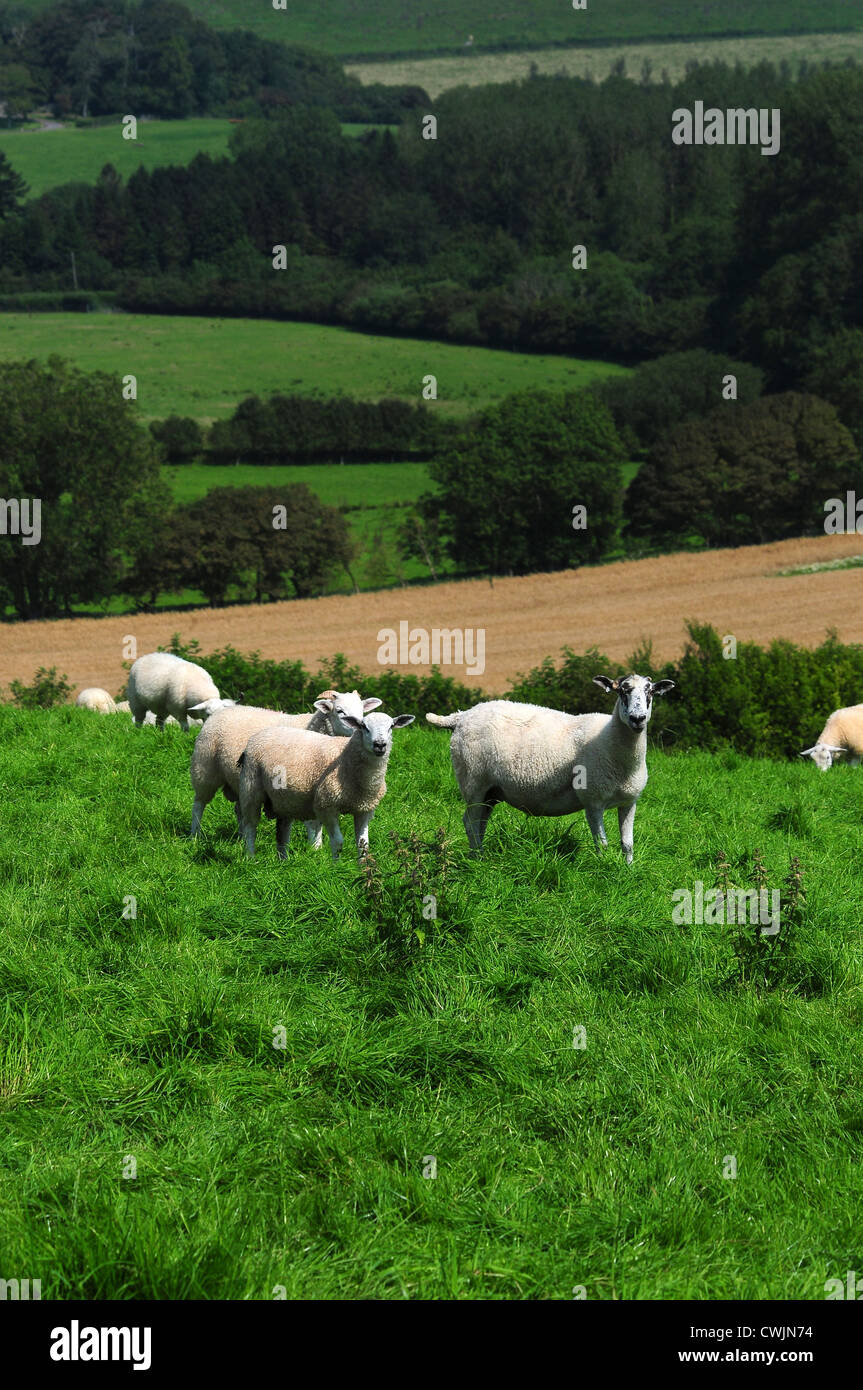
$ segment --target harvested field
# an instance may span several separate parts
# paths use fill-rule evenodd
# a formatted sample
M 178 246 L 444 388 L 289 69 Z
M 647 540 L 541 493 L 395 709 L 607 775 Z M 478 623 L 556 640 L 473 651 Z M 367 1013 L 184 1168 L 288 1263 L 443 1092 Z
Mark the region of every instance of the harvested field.
M 863 33 L 832 33 L 657 42 L 533 50 L 529 49 L 490 54 L 477 52 L 454 56 L 361 62 L 347 65 L 345 70 L 365 83 L 414 84 L 421 86 L 434 99 L 449 88 L 509 82 L 527 78 L 533 70 L 542 75 L 551 74 L 605 80 L 621 58 L 626 64 L 626 76 L 638 80 L 646 62 L 650 64 L 650 81 L 660 82 L 665 71 L 672 82 L 682 81 L 690 62 L 721 62 L 752 67 L 763 61 L 777 64 L 786 60 L 795 73 L 802 63 L 863 61 Z
M 266 657 L 300 659 L 315 671 L 319 657 L 340 651 L 365 671 L 377 669 L 378 630 L 407 621 L 412 628 L 485 628 L 485 671 L 470 678 L 460 666 L 447 672 L 491 692 L 504 692 L 510 680 L 568 644 L 579 652 L 596 645 L 613 658 L 626 659 L 643 639 L 651 639 L 658 658 L 672 658 L 684 648 L 686 619 L 710 622 L 722 633 L 764 643 L 781 636 L 814 647 L 833 626 L 843 642 L 863 642 L 863 570 L 853 568 L 777 578 L 779 571 L 861 554 L 861 536 L 816 537 L 700 554 L 678 554 L 585 569 L 494 580 L 473 580 L 251 607 L 247 606 L 147 615 L 13 624 L 0 628 L 0 685 L 14 678 L 30 681 L 37 666 L 55 666 L 79 688 L 95 684 L 115 693 L 123 682 L 122 643 L 126 635 L 135 635 L 139 654 L 168 643 L 174 631 L 199 640 L 205 653 L 229 643 L 246 652 L 257 649 Z

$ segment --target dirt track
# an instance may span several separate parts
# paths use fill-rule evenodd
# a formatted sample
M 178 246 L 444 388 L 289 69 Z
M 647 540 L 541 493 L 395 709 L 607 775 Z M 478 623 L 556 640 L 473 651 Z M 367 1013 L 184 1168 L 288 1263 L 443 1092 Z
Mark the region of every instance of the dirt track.
M 613 658 L 626 659 L 644 638 L 652 638 L 656 657 L 674 657 L 684 647 L 686 619 L 709 621 L 722 633 L 763 643 L 781 636 L 809 646 L 818 645 L 831 625 L 845 642 L 863 642 L 863 568 L 784 578 L 771 578 L 778 570 L 862 553 L 863 537 L 849 535 L 819 537 L 696 555 L 675 555 L 548 575 L 462 582 L 269 605 L 153 615 L 0 625 L 0 686 L 17 677 L 29 682 L 38 666 L 56 666 L 78 688 L 96 684 L 116 693 L 124 681 L 122 641 L 128 633 L 136 638 L 138 655 L 167 643 L 175 631 L 201 642 L 204 653 L 229 643 L 246 652 L 258 649 L 266 657 L 301 659 L 314 671 L 320 656 L 341 651 L 364 671 L 378 669 L 378 630 L 407 621 L 411 628 L 485 628 L 485 671 L 470 678 L 462 666 L 445 668 L 448 673 L 491 692 L 504 692 L 510 679 L 570 644 L 578 652 L 594 645 Z

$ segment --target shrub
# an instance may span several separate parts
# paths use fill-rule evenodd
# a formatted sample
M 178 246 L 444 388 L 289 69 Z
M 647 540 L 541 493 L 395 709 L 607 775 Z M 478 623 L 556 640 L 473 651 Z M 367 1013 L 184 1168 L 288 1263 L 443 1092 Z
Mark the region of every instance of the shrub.
M 65 673 L 58 677 L 55 666 L 50 668 L 39 667 L 35 674 L 33 683 L 28 686 L 17 680 L 12 681 L 10 687 L 12 702 L 24 709 L 48 709 L 66 702 L 74 687 L 68 682 Z

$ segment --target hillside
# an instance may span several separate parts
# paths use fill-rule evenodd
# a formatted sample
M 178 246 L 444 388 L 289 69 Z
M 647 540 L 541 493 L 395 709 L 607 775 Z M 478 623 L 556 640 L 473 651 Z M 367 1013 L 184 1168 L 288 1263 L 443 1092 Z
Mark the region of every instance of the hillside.
M 650 41 L 611 43 L 591 47 L 534 49 L 523 47 L 500 52 L 482 53 L 470 51 L 448 56 L 418 56 L 347 63 L 346 70 L 364 83 L 405 84 L 419 85 L 434 99 L 454 87 L 510 82 L 523 79 L 532 73 L 590 78 L 601 83 L 622 62 L 626 76 L 635 81 L 648 80 L 653 83 L 683 81 L 689 64 L 714 62 L 750 68 L 762 62 L 787 63 L 790 71 L 797 74 L 802 64 L 829 62 L 839 65 L 849 61 L 863 63 L 863 30 L 838 32 L 823 32 L 765 37 L 728 38 L 698 37 L 684 41 Z
M 237 318 L 219 319 L 123 314 L 9 314 L 0 315 L 0 359 L 45 359 L 59 351 L 82 369 L 135 374 L 138 378 L 138 403 L 144 419 L 162 418 L 174 412 L 204 421 L 228 417 L 246 394 L 347 395 L 367 401 L 390 395 L 420 402 L 424 375 L 434 373 L 438 381 L 438 400 L 433 405 L 447 415 L 465 416 L 516 390 L 529 387 L 576 389 L 598 376 L 624 372 L 614 364 L 557 356 L 533 355 L 361 333 L 317 324 Z
M 402 0 L 344 0 L 290 0 L 283 10 L 275 10 L 269 0 L 185 0 L 188 9 L 215 29 L 244 28 L 263 38 L 303 44 L 333 55 L 458 51 L 472 34 L 475 46 L 514 46 L 619 41 L 635 39 L 794 33 L 863 28 L 863 17 L 853 0 L 823 0 L 815 7 L 806 0 L 710 0 L 696 6 L 689 0 L 603 0 L 578 13 L 558 0 L 515 0 L 503 7 L 495 0 L 442 0 L 434 6 L 406 6 Z M 16 9 L 33 12 L 47 8 L 48 0 L 16 0 Z
M 139 167 L 151 168 L 187 164 L 200 152 L 215 158 L 228 153 L 228 138 L 232 128 L 228 119 L 190 119 L 181 121 L 150 121 L 139 123 L 136 141 L 123 140 L 119 124 L 89 128 L 0 130 L 0 151 L 4 152 L 15 170 L 26 180 L 31 198 L 53 187 L 72 181 L 95 183 L 104 165 L 110 163 L 125 181 Z
M 567 645 L 580 652 L 595 645 L 612 658 L 626 660 L 645 638 L 653 640 L 655 657 L 664 661 L 683 650 L 686 620 L 704 621 L 742 640 L 768 641 L 783 636 L 803 645 L 817 646 L 832 626 L 844 642 L 863 642 L 863 568 L 779 577 L 777 571 L 861 554 L 861 538 L 852 535 L 803 539 L 699 554 L 677 554 L 553 574 L 456 582 L 265 605 L 106 618 L 11 624 L 2 628 L 0 685 L 16 677 L 29 682 L 38 665 L 55 666 L 80 688 L 95 684 L 115 693 L 124 681 L 121 652 L 124 635 L 134 632 L 140 653 L 168 643 L 174 632 L 200 640 L 204 653 L 230 643 L 244 651 L 259 649 L 265 657 L 300 659 L 315 671 L 320 657 L 341 651 L 363 671 L 377 670 L 378 630 L 407 621 L 413 628 L 485 628 L 485 671 L 472 677 L 455 667 L 446 672 L 486 691 L 503 691 L 509 681 Z M 410 666 L 416 674 L 429 668 Z

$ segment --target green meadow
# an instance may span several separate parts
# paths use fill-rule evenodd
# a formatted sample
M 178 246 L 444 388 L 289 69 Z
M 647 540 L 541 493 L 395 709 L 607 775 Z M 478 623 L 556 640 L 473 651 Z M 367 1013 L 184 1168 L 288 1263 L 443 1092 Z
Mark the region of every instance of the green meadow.
M 432 8 L 420 9 L 397 0 L 340 0 L 287 0 L 282 10 L 276 10 L 268 0 L 184 0 L 188 9 L 215 29 L 245 28 L 264 38 L 300 44 L 336 55 L 410 52 L 459 51 L 472 33 L 476 45 L 519 46 L 652 38 L 695 37 L 725 34 L 765 34 L 861 28 L 861 14 L 845 0 L 821 0 L 817 6 L 802 0 L 710 0 L 697 6 L 686 0 L 604 0 L 578 13 L 558 0 L 528 0 L 503 8 L 494 0 L 442 0 Z M 35 11 L 46 8 L 50 0 L 17 0 L 16 9 Z
M 0 130 L 0 151 L 6 154 L 14 169 L 24 177 L 29 189 L 29 196 L 35 197 L 53 187 L 70 182 L 95 183 L 104 165 L 111 164 L 125 180 L 141 166 L 151 169 L 159 166 L 186 165 L 200 152 L 216 158 L 228 154 L 228 138 L 232 128 L 228 119 L 190 119 L 181 121 L 139 121 L 136 141 L 124 140 L 119 120 L 115 125 L 85 128 Z
M 598 377 L 626 371 L 614 364 L 557 356 L 535 355 L 360 333 L 340 328 L 298 322 L 103 313 L 0 313 L 0 360 L 46 358 L 57 352 L 83 369 L 137 376 L 139 408 L 145 420 L 179 413 L 207 422 L 230 415 L 244 396 L 254 393 L 263 397 L 276 392 L 327 397 L 342 394 L 367 401 L 390 395 L 421 403 L 424 375 L 436 375 L 439 399 L 430 406 L 450 416 L 467 416 L 516 390 L 528 388 L 575 389 Z
M 370 877 L 359 876 L 350 827 L 339 863 L 298 839 L 277 863 L 271 823 L 262 824 L 256 860 L 246 859 L 222 797 L 207 809 L 201 842 L 188 841 L 192 736 L 71 709 L 28 713 L 1 706 L 0 841 L 0 1010 L 0 1241 L 6 1270 L 42 1280 L 42 1299 L 272 1299 L 471 1299 L 620 1299 L 824 1299 L 824 1281 L 861 1267 L 859 1206 L 863 1094 L 855 1044 L 863 1018 L 860 771 L 688 752 L 650 755 L 651 778 L 635 820 L 635 865 L 627 869 L 615 844 L 598 856 L 582 819 L 528 819 L 505 807 L 494 811 L 483 860 L 469 859 L 445 733 L 414 725 L 395 736 L 386 797 L 372 825 Z M 718 850 L 727 854 L 734 883 L 746 883 L 753 848 L 761 848 L 771 886 L 780 886 L 792 854 L 802 861 L 806 901 L 763 971 L 740 948 L 745 929 L 714 923 L 674 924 L 672 893 L 712 879 Z

